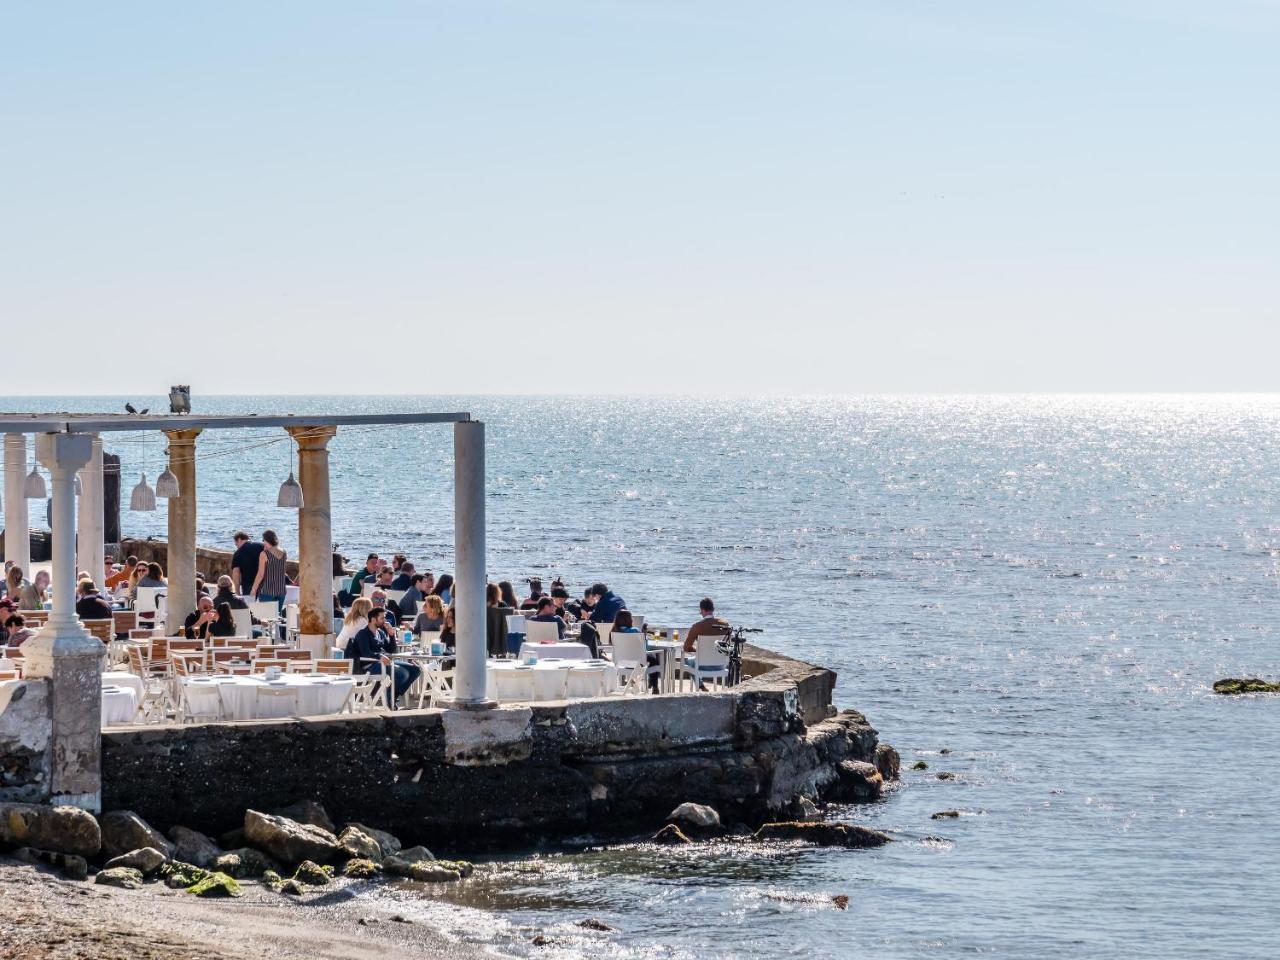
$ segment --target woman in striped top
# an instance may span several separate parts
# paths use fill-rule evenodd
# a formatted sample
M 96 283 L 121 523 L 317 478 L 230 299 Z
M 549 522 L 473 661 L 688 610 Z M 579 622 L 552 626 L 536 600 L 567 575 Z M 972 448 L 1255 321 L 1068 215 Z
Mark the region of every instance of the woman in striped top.
M 251 593 L 259 601 L 274 601 L 283 610 L 286 588 L 286 552 L 279 547 L 279 539 L 273 530 L 265 530 L 262 536 L 264 549 L 260 556 L 258 570 Z

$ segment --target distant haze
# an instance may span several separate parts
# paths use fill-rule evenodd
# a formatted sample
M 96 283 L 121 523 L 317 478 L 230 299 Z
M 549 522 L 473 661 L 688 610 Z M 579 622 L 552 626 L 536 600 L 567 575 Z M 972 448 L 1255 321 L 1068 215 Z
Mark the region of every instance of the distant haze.
M 275 0 L 268 3 L 9 3 L 0 8 L 0 298 L 8 395 L 151 392 L 180 381 L 203 393 L 816 393 L 902 391 L 1274 390 L 1280 342 L 1280 2 L 1263 0 L 1076 0 L 1070 3 L 833 0 L 790 5 L 742 0 L 578 0 L 349 3 Z

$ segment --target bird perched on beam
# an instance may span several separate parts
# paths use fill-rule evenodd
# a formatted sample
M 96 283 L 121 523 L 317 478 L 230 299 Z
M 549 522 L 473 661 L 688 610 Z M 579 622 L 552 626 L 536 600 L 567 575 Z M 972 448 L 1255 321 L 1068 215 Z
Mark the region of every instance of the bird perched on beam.
M 125 405 L 126 412 L 133 414 L 145 415 L 149 413 L 149 407 L 138 411 L 132 404 L 127 402 Z

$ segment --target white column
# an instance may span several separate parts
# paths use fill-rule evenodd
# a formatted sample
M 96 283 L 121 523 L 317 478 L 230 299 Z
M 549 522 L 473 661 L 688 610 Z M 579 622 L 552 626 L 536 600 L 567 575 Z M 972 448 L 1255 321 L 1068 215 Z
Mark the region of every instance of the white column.
M 100 809 L 101 679 L 102 644 L 84 629 L 75 614 L 75 474 L 92 457 L 93 445 L 91 436 L 75 434 L 37 434 L 35 455 L 50 473 L 52 484 L 52 564 L 53 610 L 45 626 L 23 645 L 25 676 L 34 679 L 47 679 L 53 722 L 51 750 L 50 804 L 72 804 L 95 812 Z
M 30 579 L 30 542 L 28 504 L 25 495 L 25 478 L 28 471 L 26 436 L 20 433 L 6 433 L 4 439 L 4 505 L 5 549 L 4 560 L 18 565 L 26 576 Z
M 105 574 L 104 554 L 105 550 L 104 528 L 105 522 L 103 464 L 103 451 L 101 438 L 93 434 L 90 460 L 80 472 L 81 486 L 80 502 L 77 517 L 77 569 L 87 571 L 99 589 L 103 589 Z
M 485 453 L 484 426 L 481 421 L 455 423 L 454 449 L 455 469 L 455 560 L 456 666 L 453 707 L 474 709 L 494 706 L 486 696 L 486 664 L 487 656 L 485 591 L 486 583 L 485 530 Z

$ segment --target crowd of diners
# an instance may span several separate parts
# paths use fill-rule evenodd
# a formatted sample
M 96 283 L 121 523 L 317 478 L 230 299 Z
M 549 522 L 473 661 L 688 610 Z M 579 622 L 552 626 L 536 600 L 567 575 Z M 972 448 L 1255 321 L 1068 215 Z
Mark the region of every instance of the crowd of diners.
M 403 632 L 437 634 L 445 652 L 453 652 L 456 634 L 453 575 L 420 568 L 404 554 L 396 553 L 389 559 L 370 552 L 363 565 L 333 596 L 333 617 L 342 624 L 334 646 L 354 662 L 355 673 L 393 672 L 397 698 L 412 686 L 421 671 L 415 664 L 391 660 L 401 650 L 398 638 Z M 554 623 L 561 639 L 573 624 L 578 638 L 596 658 L 601 625 L 608 625 L 611 632 L 639 632 L 624 599 L 604 582 L 595 582 L 574 597 L 558 577 L 545 588 L 540 577 L 524 580 L 527 588 L 519 595 L 510 580 L 486 583 L 486 638 L 489 657 L 508 657 L 507 616 L 519 613 L 532 621 Z M 194 639 L 236 635 L 235 609 L 249 609 L 248 599 L 276 603 L 282 611 L 288 586 L 287 555 L 274 531 L 267 529 L 257 541 L 242 531 L 235 532 L 231 571 L 211 584 L 198 572 L 196 582 L 196 607 L 172 633 Z M 113 599 L 136 600 L 139 588 L 168 586 L 161 564 L 128 556 L 122 565 L 107 557 L 109 573 L 101 589 L 84 571 L 78 577 L 76 612 L 81 619 L 110 619 Z M 17 646 L 34 635 L 20 611 L 44 608 L 50 577 L 42 570 L 28 581 L 19 567 L 7 563 L 4 582 L 0 587 L 0 645 Z M 727 634 L 730 624 L 717 616 L 711 598 L 701 599 L 698 618 L 683 635 L 685 652 L 693 652 L 698 636 Z M 254 617 L 255 635 L 267 627 Z

